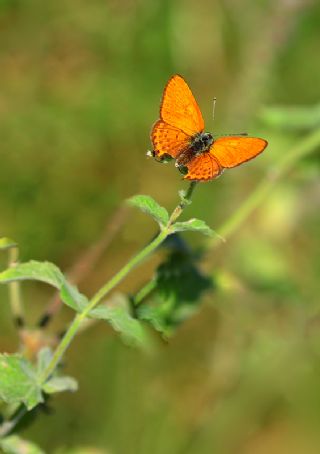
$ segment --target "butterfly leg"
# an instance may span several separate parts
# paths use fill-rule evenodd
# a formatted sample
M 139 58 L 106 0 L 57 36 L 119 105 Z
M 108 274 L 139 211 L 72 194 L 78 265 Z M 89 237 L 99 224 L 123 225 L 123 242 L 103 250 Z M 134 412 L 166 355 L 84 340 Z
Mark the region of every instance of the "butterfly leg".
M 188 168 L 186 166 L 182 165 L 178 165 L 176 166 L 182 175 L 186 175 L 188 172 Z
M 158 162 L 165 162 L 165 163 L 170 161 L 173 159 L 170 155 L 166 153 L 161 155 L 161 157 L 158 157 L 155 151 L 156 150 L 148 150 L 146 154 L 147 157 L 152 157 Z

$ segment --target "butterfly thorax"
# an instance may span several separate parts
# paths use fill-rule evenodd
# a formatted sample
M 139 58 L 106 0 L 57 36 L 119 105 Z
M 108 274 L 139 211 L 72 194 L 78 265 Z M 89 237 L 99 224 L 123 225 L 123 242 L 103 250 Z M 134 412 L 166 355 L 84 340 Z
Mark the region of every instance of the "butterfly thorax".
M 214 140 L 210 133 L 199 133 L 192 137 L 190 143 L 190 147 L 184 150 L 177 156 L 176 161 L 176 166 L 183 166 L 189 163 L 194 157 L 199 155 L 209 150 Z
M 211 134 L 209 133 L 200 133 L 196 135 L 195 135 L 192 140 L 192 145 L 191 147 L 195 154 L 200 154 L 205 151 L 207 151 L 212 144 L 214 140 Z

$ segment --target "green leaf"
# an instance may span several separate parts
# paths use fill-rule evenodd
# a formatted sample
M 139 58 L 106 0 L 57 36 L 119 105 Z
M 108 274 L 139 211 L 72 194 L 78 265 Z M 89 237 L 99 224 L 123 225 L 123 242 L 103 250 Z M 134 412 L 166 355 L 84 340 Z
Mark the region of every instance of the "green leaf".
M 48 366 L 51 360 L 53 355 L 52 350 L 48 347 L 44 347 L 38 352 L 37 359 L 37 372 L 38 376 L 40 376 Z
M 79 388 L 76 380 L 71 377 L 65 376 L 56 376 L 51 378 L 42 385 L 42 390 L 48 394 L 52 394 L 57 392 L 70 391 L 75 391 Z M 38 354 L 37 369 L 37 373 L 38 377 L 42 376 L 42 375 L 49 365 L 50 361 L 52 360 L 53 354 L 49 347 L 43 347 Z
M 64 303 L 76 311 L 81 312 L 84 308 L 89 302 L 86 296 L 80 293 L 76 286 L 71 285 L 68 281 L 64 280 L 62 287 L 61 285 L 60 296 L 61 298 Z
M 12 435 L 4 438 L 0 442 L 0 446 L 5 454 L 46 454 L 40 448 L 33 443 L 22 439 L 16 435 Z
M 194 218 L 187 221 L 181 222 L 177 222 L 172 225 L 172 231 L 173 233 L 177 232 L 186 231 L 196 231 L 202 233 L 206 235 L 212 236 L 216 233 L 202 220 L 201 220 Z
M 139 319 L 147 321 L 158 331 L 159 331 L 166 337 L 170 336 L 178 325 L 197 311 L 201 303 L 202 296 L 205 292 L 213 289 L 213 283 L 211 278 L 207 276 L 198 268 L 197 261 L 200 258 L 196 256 L 190 250 L 179 247 L 178 249 L 174 248 L 165 261 L 158 266 L 154 279 L 155 284 L 146 304 L 140 304 L 136 310 Z
M 128 203 L 139 208 L 144 212 L 152 216 L 160 225 L 160 226 L 164 226 L 168 223 L 169 219 L 169 215 L 166 209 L 158 204 L 152 197 L 145 195 L 137 195 L 128 199 Z
M 16 242 L 13 240 L 9 238 L 3 237 L 4 238 L 0 238 L 0 250 L 4 250 L 17 247 L 18 246 Z
M 0 273 L 0 283 L 7 283 L 20 280 L 34 280 L 44 282 L 55 287 L 59 289 L 62 285 L 64 280 L 63 274 L 61 272 L 54 264 L 47 262 L 29 261 L 29 262 L 18 264 L 16 266 L 9 268 L 4 271 Z
M 42 388 L 45 393 L 50 394 L 67 391 L 75 392 L 78 388 L 78 384 L 76 380 L 74 378 L 67 376 L 64 376 L 60 377 L 54 377 L 49 380 L 44 384 Z
M 0 354 L 0 399 L 10 404 L 19 403 L 24 403 L 29 411 L 30 410 L 43 400 L 40 386 L 37 380 L 37 376 L 32 364 L 20 355 L 16 354 L 12 355 L 4 354 Z
M 130 309 L 128 300 L 122 295 L 118 294 L 113 297 L 113 299 L 106 304 L 100 305 L 92 310 L 88 315 L 92 318 L 106 320 L 113 327 L 115 331 L 119 332 L 125 343 L 140 347 L 148 347 L 149 339 L 141 323 L 130 314 Z
M 78 291 L 76 287 L 72 286 L 66 279 L 63 274 L 57 266 L 49 262 L 30 261 L 25 263 L 21 263 L 7 269 L 0 273 L 0 283 L 9 283 L 14 281 L 27 280 L 33 280 L 46 283 L 60 290 L 60 297 L 64 303 L 76 311 L 81 311 L 88 302 L 87 298 Z

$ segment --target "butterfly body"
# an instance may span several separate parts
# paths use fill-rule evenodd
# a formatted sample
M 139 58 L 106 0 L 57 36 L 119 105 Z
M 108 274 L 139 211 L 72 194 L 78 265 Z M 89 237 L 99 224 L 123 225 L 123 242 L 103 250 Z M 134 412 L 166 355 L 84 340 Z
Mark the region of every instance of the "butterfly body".
M 183 149 L 177 154 L 176 159 L 176 164 L 175 162 L 176 167 L 184 166 L 190 162 L 194 157 L 199 155 L 204 152 L 209 150 L 210 147 L 213 142 L 213 136 L 209 133 L 200 133 L 191 138 L 190 143 Z
M 192 145 L 191 146 L 193 152 L 194 150 L 195 155 L 200 154 L 205 151 L 208 151 L 210 147 L 214 141 L 213 136 L 209 133 L 200 133 L 193 137 L 192 141 Z
M 151 134 L 151 139 L 153 146 L 153 155 L 156 159 L 162 161 L 171 158 L 176 160 L 175 166 L 184 174 L 184 179 L 196 181 L 208 181 L 219 176 L 225 168 L 232 168 L 255 157 L 265 149 L 268 143 L 264 139 L 248 137 L 231 136 L 214 139 L 213 135 L 204 131 L 204 123 L 200 109 L 189 87 L 183 78 L 178 75 L 174 75 L 169 80 L 164 90 L 160 110 L 160 119 L 154 124 Z

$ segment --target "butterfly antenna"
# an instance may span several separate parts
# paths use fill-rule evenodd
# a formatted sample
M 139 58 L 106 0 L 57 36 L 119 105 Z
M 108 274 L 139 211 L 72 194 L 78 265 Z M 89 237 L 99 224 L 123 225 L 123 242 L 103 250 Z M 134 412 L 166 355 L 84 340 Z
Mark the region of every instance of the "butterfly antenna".
M 243 132 L 241 133 L 236 133 L 220 134 L 215 134 L 214 137 L 220 137 L 237 136 L 248 136 L 248 133 Z
M 217 100 L 215 96 L 213 99 L 213 109 L 212 114 L 213 122 L 215 117 L 215 112 L 216 100 Z

